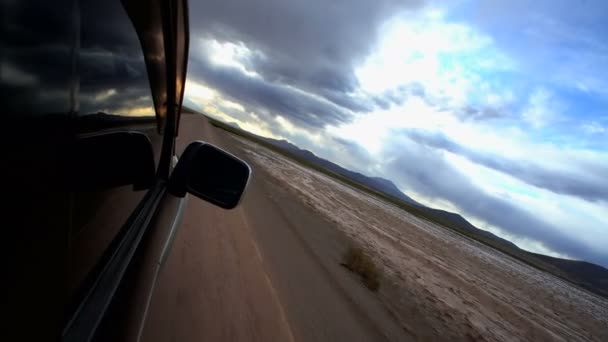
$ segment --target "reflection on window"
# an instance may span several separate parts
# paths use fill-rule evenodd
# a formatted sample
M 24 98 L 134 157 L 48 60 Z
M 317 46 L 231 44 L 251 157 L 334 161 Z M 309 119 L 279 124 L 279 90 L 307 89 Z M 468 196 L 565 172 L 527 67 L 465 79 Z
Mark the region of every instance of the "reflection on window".
M 100 113 L 124 116 L 154 116 L 153 102 L 148 81 L 145 63 L 137 35 L 119 1 L 104 2 L 85 0 L 82 7 L 81 20 L 81 44 L 79 56 L 80 76 L 80 115 L 98 114 Z

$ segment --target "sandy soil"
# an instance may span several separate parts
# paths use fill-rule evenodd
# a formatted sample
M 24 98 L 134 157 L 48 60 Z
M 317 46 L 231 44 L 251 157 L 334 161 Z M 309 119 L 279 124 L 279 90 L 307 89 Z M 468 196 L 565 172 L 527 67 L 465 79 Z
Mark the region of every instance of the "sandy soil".
M 311 210 L 330 223 L 331 228 L 362 245 L 382 268 L 385 275 L 377 298 L 406 333 L 401 338 L 422 340 L 555 341 L 608 341 L 608 301 L 581 290 L 553 276 L 533 268 L 490 248 L 409 214 L 396 207 L 343 184 L 327 176 L 303 167 L 271 151 L 239 137 L 233 137 L 235 143 L 257 171 L 268 178 L 265 185 L 274 195 L 276 204 L 279 209 L 286 198 L 295 196 Z M 321 228 L 310 224 L 303 232 L 309 237 L 302 239 L 321 263 L 338 263 L 339 254 L 326 240 L 331 238 L 329 232 L 313 233 Z M 344 277 L 333 265 L 324 265 L 329 275 L 335 278 Z M 347 286 L 346 292 L 357 302 L 366 296 Z M 401 339 L 398 335 L 387 334 L 383 337 Z M 334 248 L 343 248 L 345 242 L 340 242 Z M 336 241 L 341 239 L 335 234 Z

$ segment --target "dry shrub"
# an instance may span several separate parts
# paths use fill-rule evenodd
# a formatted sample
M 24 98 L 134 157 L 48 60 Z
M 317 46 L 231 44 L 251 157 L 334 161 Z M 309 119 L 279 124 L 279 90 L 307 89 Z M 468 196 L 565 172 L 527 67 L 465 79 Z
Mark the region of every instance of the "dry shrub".
M 366 287 L 375 292 L 379 289 L 380 283 L 380 271 L 374 263 L 370 256 L 366 254 L 362 248 L 350 245 L 343 256 L 343 261 L 342 265 L 352 272 L 359 275 Z

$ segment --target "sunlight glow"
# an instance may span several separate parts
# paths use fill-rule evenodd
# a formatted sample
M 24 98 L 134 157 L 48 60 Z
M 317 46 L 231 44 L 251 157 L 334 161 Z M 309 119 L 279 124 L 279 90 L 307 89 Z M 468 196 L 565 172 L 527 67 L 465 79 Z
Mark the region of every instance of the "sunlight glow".
M 203 40 L 202 44 L 204 49 L 208 55 L 210 60 L 213 64 L 231 67 L 238 69 L 247 76 L 252 77 L 260 77 L 260 75 L 254 71 L 248 69 L 243 61 L 253 55 L 253 52 L 247 48 L 245 44 L 241 43 L 237 44 L 229 42 L 220 42 L 216 40 Z
M 490 38 L 477 33 L 465 25 L 452 23 L 445 23 L 441 21 L 442 14 L 432 12 L 427 17 L 416 20 L 410 20 L 396 19 L 386 24 L 383 30 L 382 39 L 376 51 L 361 67 L 356 70 L 356 74 L 363 88 L 370 92 L 377 93 L 411 82 L 419 82 L 438 87 L 450 82 L 445 82 L 455 78 L 462 78 L 464 71 L 458 69 L 458 63 L 448 68 L 441 60 L 447 55 L 459 57 L 468 57 L 487 47 L 491 44 Z
M 294 133 L 296 129 L 294 125 L 292 123 L 281 116 L 276 116 L 275 120 L 278 122 L 281 127 L 282 128 L 289 133 L 292 134 Z
M 361 115 L 355 119 L 352 123 L 338 127 L 327 127 L 328 131 L 340 137 L 354 141 L 365 147 L 371 154 L 377 154 L 386 142 L 385 139 L 389 139 L 391 134 L 396 130 L 408 128 L 434 130 L 444 128 L 457 129 L 461 127 L 458 123 L 456 118 L 433 107 L 428 104 L 422 99 L 418 97 L 413 97 L 401 106 L 395 106 L 387 110 Z
M 119 109 L 116 112 L 121 114 L 122 115 L 137 117 L 142 116 L 154 116 L 155 114 L 155 109 L 151 106 L 144 106 L 140 107 L 135 107 Z
M 99 92 L 95 95 L 94 99 L 96 102 L 100 102 L 104 101 L 113 96 L 117 93 L 116 90 L 117 89 L 112 88 L 110 89 L 104 90 Z
M 514 63 L 496 48 L 491 38 L 462 23 L 445 22 L 441 11 L 430 10 L 423 16 L 414 18 L 400 17 L 387 22 L 382 29 L 381 39 L 375 51 L 354 71 L 363 90 L 377 94 L 414 84 L 422 86 L 427 97 L 432 97 L 450 107 L 463 107 L 479 96 L 479 90 L 483 89 L 484 94 L 490 95 L 483 100 L 489 105 L 510 100 L 512 95 L 502 89 L 496 89 L 483 77 L 488 71 L 510 70 L 515 67 Z
M 185 96 L 194 102 L 199 103 L 199 104 L 209 102 L 213 100 L 217 96 L 217 92 L 214 90 L 190 79 L 187 78 L 185 88 Z

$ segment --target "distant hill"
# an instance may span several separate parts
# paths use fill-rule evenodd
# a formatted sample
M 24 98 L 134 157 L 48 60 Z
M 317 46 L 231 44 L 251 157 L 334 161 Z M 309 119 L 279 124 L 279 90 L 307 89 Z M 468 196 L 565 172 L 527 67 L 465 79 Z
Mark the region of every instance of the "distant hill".
M 605 268 L 595 264 L 583 261 L 572 260 L 564 259 L 528 252 L 538 259 L 559 269 L 568 278 L 577 280 L 578 285 L 590 289 L 590 290 L 595 289 L 598 291 L 594 291 L 608 298 L 608 270 Z
M 443 210 L 425 207 L 421 210 L 427 213 L 445 226 L 450 227 L 462 232 L 468 236 L 472 235 L 476 237 L 477 240 L 481 240 L 487 244 L 491 243 L 494 245 L 499 245 L 505 248 L 514 249 L 520 249 L 515 244 L 505 239 L 499 237 L 485 230 L 476 227 L 459 214 Z
M 390 196 L 417 206 L 422 206 L 422 205 L 400 191 L 394 183 L 386 179 L 378 177 L 371 177 L 344 168 L 334 163 L 319 157 L 307 150 L 301 149 L 295 145 L 285 140 L 279 140 L 261 137 L 260 138 L 275 146 L 286 150 L 293 154 L 322 167 L 334 173 L 341 175 L 372 189 L 383 193 Z
M 311 167 L 336 177 L 388 201 L 415 215 L 448 228 L 460 234 L 494 248 L 538 269 L 543 270 L 598 295 L 608 298 L 608 269 L 588 262 L 563 259 L 534 253 L 523 250 L 513 243 L 497 236 L 488 231 L 480 229 L 476 227 L 459 214 L 443 210 L 427 207 L 417 202 L 402 192 L 389 180 L 378 177 L 370 177 L 344 168 L 334 163 L 319 157 L 307 150 L 301 149 L 295 145 L 285 140 L 279 140 L 262 137 L 210 118 L 213 125 L 244 137 L 271 148 L 299 162 L 305 161 Z
M 453 229 L 463 232 L 464 234 L 504 252 L 538 268 L 542 269 L 569 281 L 592 292 L 608 298 L 608 269 L 588 262 L 564 259 L 534 253 L 521 249 L 513 243 L 505 239 L 499 237 L 487 231 L 477 228 L 461 216 L 457 214 L 441 210 L 429 208 L 424 209 L 435 217 L 444 225 Z

